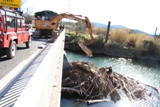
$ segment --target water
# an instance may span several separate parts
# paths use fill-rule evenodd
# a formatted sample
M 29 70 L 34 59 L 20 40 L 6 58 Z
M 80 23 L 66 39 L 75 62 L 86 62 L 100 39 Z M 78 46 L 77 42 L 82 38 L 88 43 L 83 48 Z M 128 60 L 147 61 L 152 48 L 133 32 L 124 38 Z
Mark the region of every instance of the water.
M 135 60 L 122 58 L 118 58 L 102 56 L 103 55 L 99 56 L 94 55 L 94 57 L 90 58 L 86 56 L 83 54 L 74 53 L 69 51 L 66 51 L 66 54 L 69 62 L 72 61 L 78 60 L 82 60 L 88 62 L 94 62 L 94 65 L 98 67 L 106 67 L 112 65 L 113 67 L 113 71 L 135 79 L 147 84 L 155 87 L 159 89 L 160 89 L 160 63 L 156 62 L 158 61 L 144 60 Z M 79 102 L 77 103 L 76 99 L 70 99 L 62 98 L 61 101 L 61 107 L 101 107 L 106 107 L 106 103 L 108 107 L 131 107 L 131 103 L 126 99 L 123 99 L 123 103 L 122 101 L 116 102 L 116 104 L 112 104 L 115 102 L 107 102 L 99 103 L 92 105 L 89 106 L 85 104 L 87 103 L 81 102 Z M 150 104 L 146 105 L 148 104 L 144 105 L 147 107 L 160 107 L 160 104 L 157 102 L 160 102 L 160 99 L 155 97 L 155 98 L 150 100 Z M 153 104 L 151 103 L 152 101 L 153 103 Z

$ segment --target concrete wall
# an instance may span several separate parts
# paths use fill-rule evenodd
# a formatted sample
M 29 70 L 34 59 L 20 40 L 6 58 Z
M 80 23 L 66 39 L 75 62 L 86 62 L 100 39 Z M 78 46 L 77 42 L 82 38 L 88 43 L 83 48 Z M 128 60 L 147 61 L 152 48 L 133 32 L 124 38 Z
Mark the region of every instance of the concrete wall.
M 59 58 L 59 57 L 63 57 L 64 44 L 65 34 L 65 29 L 60 35 L 58 38 L 54 43 L 52 48 L 51 49 L 47 54 L 37 70 L 33 76 L 30 81 L 21 95 L 18 99 L 14 106 L 15 107 L 48 107 L 50 102 L 51 93 L 52 89 L 52 85 L 54 84 L 53 78 L 56 72 L 62 72 L 62 68 L 61 71 L 56 71 L 56 68 L 59 61 L 59 59 L 63 60 L 63 58 Z M 62 61 L 61 61 L 62 63 L 64 62 Z M 59 103 L 58 101 L 57 103 Z

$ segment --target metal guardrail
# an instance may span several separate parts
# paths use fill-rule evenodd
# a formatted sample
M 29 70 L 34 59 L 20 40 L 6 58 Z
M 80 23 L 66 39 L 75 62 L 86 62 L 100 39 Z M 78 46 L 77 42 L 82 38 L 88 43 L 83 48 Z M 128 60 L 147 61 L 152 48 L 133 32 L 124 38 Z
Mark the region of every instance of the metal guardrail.
M 54 84 L 53 78 L 56 72 L 57 63 L 59 62 L 59 57 L 63 57 L 63 51 L 62 51 L 64 48 L 65 30 L 64 30 L 57 39 L 54 43 L 53 47 L 50 50 L 47 54 L 38 68 L 23 92 L 15 104 L 14 107 L 48 107 L 49 105 L 51 94 L 52 88 L 53 82 Z M 63 72 L 61 71 L 63 70 L 59 71 L 58 72 Z M 63 64 L 63 61 L 62 62 Z M 60 102 L 60 99 L 59 100 Z
M 35 57 L 17 74 L 15 76 L 13 79 L 9 80 L 5 87 L 0 90 L 0 107 L 48 107 L 51 96 L 52 86 L 54 82 L 53 79 L 53 78 L 56 72 L 57 75 L 57 72 L 61 72 L 59 75 L 61 75 L 62 72 L 63 55 L 64 49 L 65 30 L 64 30 L 53 44 L 52 43 L 49 45 L 47 44 L 45 48 Z M 60 103 L 60 94 L 59 92 L 57 95 L 57 101 L 59 101 L 56 105 L 59 107 Z M 57 85 L 59 91 L 61 89 L 61 85 Z M 57 69 L 55 68 L 59 67 L 58 70 L 60 71 L 56 71 Z M 60 79 L 62 78 L 60 77 L 59 77 Z

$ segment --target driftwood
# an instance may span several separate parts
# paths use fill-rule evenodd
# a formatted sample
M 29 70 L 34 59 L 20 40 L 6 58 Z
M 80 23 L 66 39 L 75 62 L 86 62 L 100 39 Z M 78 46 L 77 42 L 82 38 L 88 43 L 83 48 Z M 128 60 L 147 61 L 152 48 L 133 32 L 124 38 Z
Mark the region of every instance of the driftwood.
M 96 100 L 89 100 L 88 99 L 87 104 L 92 104 L 102 102 L 106 102 L 111 100 L 107 99 L 98 99 Z
M 76 93 L 80 96 L 86 99 L 93 99 L 88 103 L 93 103 L 98 101 L 103 101 L 103 98 L 107 98 L 109 96 L 111 97 L 111 101 L 112 100 L 115 102 L 121 99 L 121 93 L 125 94 L 132 103 L 133 100 L 140 99 L 146 99 L 145 96 L 150 96 L 151 94 L 146 93 L 146 84 L 143 84 L 131 78 L 125 77 L 123 75 L 113 72 L 110 76 L 107 72 L 107 69 L 102 67 L 102 68 L 95 67 L 93 63 L 90 63 L 82 61 L 77 60 L 77 61 L 70 62 L 70 68 L 63 71 L 62 91 L 62 92 L 69 93 Z M 156 90 L 158 93 L 158 89 L 153 87 L 150 87 Z M 102 99 L 100 100 L 94 100 L 95 99 Z
M 76 89 L 67 87 L 62 87 L 62 92 L 65 91 L 72 91 L 77 93 L 80 94 L 80 91 Z

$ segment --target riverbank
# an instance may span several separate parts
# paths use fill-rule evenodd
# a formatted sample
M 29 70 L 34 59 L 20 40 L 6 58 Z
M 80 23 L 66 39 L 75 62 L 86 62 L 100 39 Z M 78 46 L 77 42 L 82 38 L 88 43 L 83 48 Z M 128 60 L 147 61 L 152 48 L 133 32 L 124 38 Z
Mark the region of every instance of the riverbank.
M 149 60 L 160 61 L 160 57 L 158 56 L 141 55 L 135 54 L 134 50 L 131 48 L 127 48 L 129 47 L 124 48 L 113 45 L 102 46 L 88 45 L 87 47 L 92 51 L 93 57 L 95 53 L 96 54 L 102 54 L 107 56 L 116 57 L 130 58 L 133 59 L 140 59 Z M 82 49 L 77 45 L 79 44 L 73 43 L 65 43 L 65 50 L 70 50 L 74 51 L 83 52 Z

